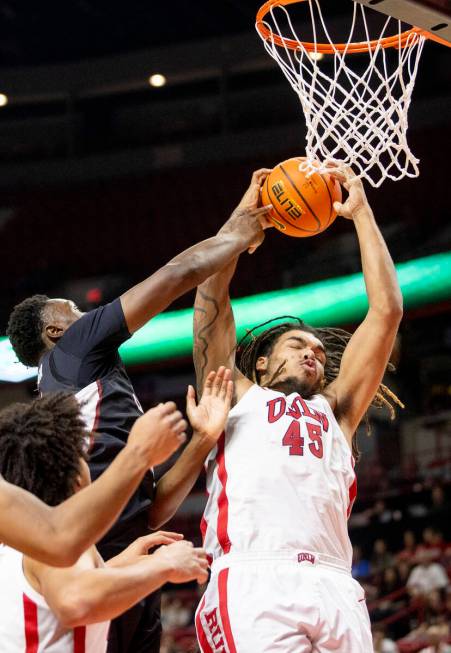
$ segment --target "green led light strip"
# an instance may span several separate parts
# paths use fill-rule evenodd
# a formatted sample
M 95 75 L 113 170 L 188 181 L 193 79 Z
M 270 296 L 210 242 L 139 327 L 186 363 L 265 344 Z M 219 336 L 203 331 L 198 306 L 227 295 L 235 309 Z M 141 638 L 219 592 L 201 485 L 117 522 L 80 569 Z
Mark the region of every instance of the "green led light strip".
M 336 325 L 358 321 L 364 316 L 367 309 L 367 301 L 362 273 L 317 282 L 294 288 L 264 293 L 232 301 L 239 338 L 247 329 L 279 315 L 292 315 L 299 316 L 312 325 Z M 132 365 L 189 355 L 192 349 L 192 309 L 165 312 L 156 317 L 139 331 L 121 347 L 120 352 L 125 363 Z M 399 264 L 396 267 L 406 309 L 442 301 L 451 297 L 451 251 Z M 34 376 L 36 371 L 25 368 L 16 362 L 8 340 L 3 337 L 0 341 L 0 380 L 20 380 Z
M 331 326 L 358 321 L 365 315 L 368 306 L 363 276 L 359 273 L 318 282 L 290 289 L 275 291 L 237 299 L 232 302 L 239 338 L 249 328 L 279 315 L 293 315 L 302 317 L 304 321 L 313 325 L 326 325 Z M 192 309 L 163 313 L 152 320 L 121 347 L 121 354 L 125 363 L 134 364 L 160 360 L 189 354 L 192 349 Z M 396 266 L 399 280 L 403 295 L 405 309 L 439 301 L 451 297 L 451 252 L 405 262 Z

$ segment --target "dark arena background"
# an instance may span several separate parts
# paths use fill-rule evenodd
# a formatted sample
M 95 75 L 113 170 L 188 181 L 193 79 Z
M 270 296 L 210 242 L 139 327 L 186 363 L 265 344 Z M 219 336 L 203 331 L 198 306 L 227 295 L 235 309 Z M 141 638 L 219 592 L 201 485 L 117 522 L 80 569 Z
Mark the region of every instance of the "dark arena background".
M 74 299 L 83 311 L 111 300 L 191 244 L 215 234 L 240 199 L 255 168 L 271 167 L 286 158 L 303 154 L 305 125 L 299 102 L 275 63 L 265 52 L 253 26 L 258 3 L 252 0 L 147 2 L 134 0 L 124 3 L 95 0 L 37 3 L 0 0 L 0 323 L 0 407 L 35 396 L 36 377 L 11 361 L 5 334 L 8 315 L 14 305 L 33 292 Z M 405 313 L 392 358 L 398 370 L 387 382 L 406 405 L 393 422 L 382 410 L 371 413 L 371 437 L 362 429 L 359 440 L 363 454 L 358 467 L 358 496 L 349 523 L 354 552 L 353 574 L 365 586 L 377 652 L 451 651 L 451 586 L 438 588 L 423 596 L 414 596 L 406 587 L 412 570 L 426 554 L 451 576 L 451 308 L 450 285 L 451 229 L 450 225 L 451 51 L 437 43 L 426 42 L 409 113 L 409 143 L 420 160 L 420 176 L 366 191 L 396 264 L 411 262 L 410 271 L 422 285 L 421 296 L 414 293 L 405 298 Z M 360 259 L 352 224 L 339 218 L 331 228 L 317 237 L 297 240 L 271 230 L 254 256 L 243 255 L 231 288 L 235 298 L 298 287 L 302 307 L 302 286 L 360 272 Z M 125 357 L 138 396 L 145 408 L 172 398 L 183 408 L 187 384 L 194 381 L 191 355 L 168 344 Z M 163 599 L 164 653 L 197 652 L 192 618 L 201 589 L 194 586 L 168 587 Z M 183 532 L 187 538 L 200 543 L 199 523 L 205 500 L 203 477 L 167 528 Z M 328 4 L 330 21 L 339 28 L 349 12 L 348 1 Z M 191 307 L 194 294 L 190 292 L 170 308 L 171 312 Z M 353 330 L 359 320 L 345 315 L 335 323 Z

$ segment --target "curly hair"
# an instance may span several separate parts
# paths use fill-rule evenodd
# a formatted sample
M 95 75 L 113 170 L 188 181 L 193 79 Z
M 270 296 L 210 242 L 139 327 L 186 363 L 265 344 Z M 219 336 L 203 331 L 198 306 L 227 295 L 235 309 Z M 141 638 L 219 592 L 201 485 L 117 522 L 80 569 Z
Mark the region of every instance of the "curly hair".
M 313 334 L 322 342 L 326 351 L 326 362 L 324 370 L 325 387 L 338 377 L 342 356 L 352 334 L 342 329 L 325 327 L 316 328 L 306 324 L 299 318 L 291 316 L 280 316 L 258 325 L 247 332 L 237 345 L 237 366 L 244 375 L 255 383 L 259 383 L 259 376 L 256 366 L 257 361 L 260 356 L 269 356 L 280 336 L 289 331 L 297 329 Z M 396 414 L 395 404 L 404 409 L 404 405 L 399 399 L 386 385 L 381 383 L 370 405 L 377 408 L 386 408 L 389 412 L 390 418 L 394 419 Z M 354 436 L 353 441 L 353 457 L 358 460 L 360 453 Z M 276 324 L 255 335 L 262 328 L 277 321 Z M 367 431 L 370 432 L 369 422 L 367 413 L 364 418 L 367 425 Z M 393 371 L 394 367 L 390 362 L 387 366 L 387 371 Z
M 7 329 L 7 335 L 20 362 L 27 366 L 37 366 L 39 358 L 44 348 L 42 337 L 43 322 L 42 317 L 42 312 L 49 298 L 45 295 L 37 294 L 24 300 L 15 306 L 9 318 Z
M 75 481 L 80 472 L 80 458 L 86 459 L 83 446 L 86 433 L 85 425 L 81 417 L 79 406 L 74 396 L 67 393 L 59 392 L 36 399 L 29 403 L 16 403 L 0 412 L 0 474 L 9 482 L 21 487 L 35 495 L 47 504 L 53 506 L 60 503 L 73 494 Z

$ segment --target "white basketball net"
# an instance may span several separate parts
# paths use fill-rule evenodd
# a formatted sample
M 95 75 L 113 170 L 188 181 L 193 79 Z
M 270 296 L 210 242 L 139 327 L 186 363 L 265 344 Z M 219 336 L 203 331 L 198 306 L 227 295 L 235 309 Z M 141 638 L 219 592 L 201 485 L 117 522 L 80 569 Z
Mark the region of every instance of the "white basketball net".
M 317 43 L 317 19 L 333 50 L 333 54 L 325 54 L 322 61 L 316 60 L 317 52 L 310 54 L 301 43 L 302 39 L 297 35 L 287 9 L 282 6 L 273 7 L 268 13 L 263 23 L 273 34 L 267 40 L 261 36 L 267 51 L 278 63 L 300 100 L 305 117 L 307 130 L 306 145 L 306 160 L 300 168 L 311 171 L 326 171 L 325 160 L 338 160 L 353 168 L 357 177 L 365 178 L 376 188 L 386 179 L 399 180 L 405 176 L 414 177 L 419 175 L 418 160 L 410 150 L 407 141 L 407 114 L 425 37 L 415 33 L 410 34 L 405 48 L 383 48 L 379 40 L 394 33 L 387 30 L 389 26 L 397 25 L 397 35 L 401 34 L 401 23 L 389 17 L 384 24 L 375 49 L 361 54 L 348 52 L 360 15 L 368 43 L 370 38 L 364 7 L 354 2 L 353 19 L 344 51 L 339 53 L 330 37 L 321 12 L 319 0 L 308 0 L 313 27 L 313 43 Z M 274 35 L 299 42 L 298 50 L 294 50 L 274 42 Z M 351 67 L 353 61 L 366 57 L 368 62 L 364 71 L 357 74 Z M 334 66 L 325 65 L 332 57 Z M 324 71 L 327 66 L 329 74 Z

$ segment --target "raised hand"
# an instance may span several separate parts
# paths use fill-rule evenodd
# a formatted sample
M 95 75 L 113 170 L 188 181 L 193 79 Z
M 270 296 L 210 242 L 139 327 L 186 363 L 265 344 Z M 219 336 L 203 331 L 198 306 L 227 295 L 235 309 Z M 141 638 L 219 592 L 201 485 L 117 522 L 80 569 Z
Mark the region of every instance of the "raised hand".
M 194 437 L 200 437 L 204 442 L 208 442 L 211 448 L 215 445 L 224 429 L 230 408 L 233 395 L 232 371 L 221 366 L 217 372 L 213 371 L 209 373 L 205 382 L 201 399 L 196 405 L 195 390 L 190 384 L 187 394 L 187 414 L 194 432 Z
M 128 444 L 137 445 L 141 455 L 145 456 L 148 461 L 149 466 L 156 466 L 166 461 L 186 440 L 186 432 L 187 424 L 174 402 L 166 402 L 151 409 L 135 421 L 128 439 Z
M 177 583 L 183 583 L 193 580 L 197 580 L 200 585 L 208 580 L 208 562 L 206 554 L 204 550 L 200 548 L 194 548 L 191 542 L 181 541 L 169 545 L 160 547 L 153 555 L 152 558 L 159 559 L 168 567 L 169 571 L 168 582 Z

